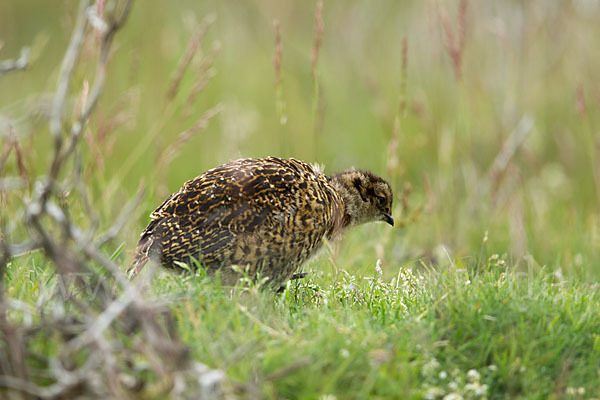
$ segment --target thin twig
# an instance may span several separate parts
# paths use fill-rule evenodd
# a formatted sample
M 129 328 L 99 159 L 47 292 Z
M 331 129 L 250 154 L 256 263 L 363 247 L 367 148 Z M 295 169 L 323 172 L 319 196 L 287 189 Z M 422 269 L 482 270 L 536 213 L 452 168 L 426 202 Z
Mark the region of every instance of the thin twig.
M 312 360 L 310 358 L 306 357 L 283 368 L 271 374 L 264 378 L 264 381 L 275 381 L 283 378 L 304 367 L 310 364 Z
M 130 219 L 134 210 L 138 207 L 142 200 L 145 192 L 145 188 L 143 184 L 141 184 L 134 199 L 130 200 L 123 208 L 121 212 L 117 217 L 111 227 L 95 241 L 95 245 L 99 248 L 115 238 Z
M 30 48 L 28 47 L 23 47 L 20 52 L 20 55 L 18 59 L 14 60 L 11 59 L 0 62 L 0 77 L 10 72 L 23 70 L 27 68 L 29 64 L 29 60 Z
M 204 18 L 197 30 L 192 36 L 185 53 L 179 63 L 168 90 L 167 95 L 167 100 L 172 100 L 178 92 L 178 88 L 185 72 L 193 58 L 199 49 L 203 38 L 209 28 L 214 22 L 216 18 L 213 13 Z
M 62 62 L 59 80 L 52 104 L 51 118 L 50 123 L 50 129 L 55 141 L 59 143 L 54 145 L 60 148 L 61 139 L 61 123 L 64 105 L 66 98 L 67 92 L 71 82 L 71 76 L 76 63 L 78 61 L 85 35 L 85 29 L 87 25 L 87 20 L 85 12 L 89 6 L 91 0 L 81 0 L 79 7 L 78 17 L 69 45 Z

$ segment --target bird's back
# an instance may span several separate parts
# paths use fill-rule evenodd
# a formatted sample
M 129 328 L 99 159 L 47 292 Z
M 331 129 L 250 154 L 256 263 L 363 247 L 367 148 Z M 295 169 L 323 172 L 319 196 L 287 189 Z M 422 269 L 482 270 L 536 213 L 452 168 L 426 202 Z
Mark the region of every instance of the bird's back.
M 154 257 L 167 267 L 175 267 L 177 262 L 192 264 L 190 257 L 197 259 L 210 274 L 220 269 L 221 278 L 228 283 L 233 283 L 238 277 L 229 266 L 236 265 L 242 268 L 247 268 L 250 275 L 260 274 L 276 284 L 283 282 L 318 248 L 324 236 L 332 236 L 341 228 L 343 213 L 343 201 L 322 173 L 308 164 L 294 159 L 287 160 L 271 157 L 263 159 L 240 159 L 210 170 L 187 182 L 151 214 L 151 222 L 142 234 L 132 268 L 134 276 L 149 259 Z

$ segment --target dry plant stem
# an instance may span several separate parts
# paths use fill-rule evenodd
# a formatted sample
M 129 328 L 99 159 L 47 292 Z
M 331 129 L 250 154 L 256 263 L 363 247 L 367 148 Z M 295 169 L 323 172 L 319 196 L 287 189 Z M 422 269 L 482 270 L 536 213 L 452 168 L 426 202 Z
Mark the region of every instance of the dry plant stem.
M 126 171 L 129 171 L 142 156 L 146 154 L 150 145 L 155 142 L 156 138 L 160 135 L 166 122 L 176 114 L 178 106 L 175 102 L 169 100 L 169 95 L 167 92 L 167 104 L 159 119 L 152 125 L 146 139 L 142 142 L 138 144 L 130 156 L 124 161 L 124 165 L 121 169 L 122 173 L 116 176 L 108 185 L 105 191 L 105 198 L 110 198 L 114 193 L 125 177 Z M 180 62 L 176 71 L 182 71 L 175 73 L 171 87 L 178 88 L 178 75 L 183 75 L 189 63 L 184 56 Z M 196 95 L 202 90 L 202 79 L 193 88 L 188 101 L 193 101 Z M 204 20 L 203 24 L 208 29 L 212 23 L 213 17 L 208 16 Z M 197 49 L 197 45 L 192 45 L 193 39 L 188 46 L 188 49 L 196 47 L 194 54 Z M 205 65 L 212 65 L 212 60 L 209 56 L 207 60 Z M 213 47 L 213 55 L 219 48 Z M 204 34 L 195 37 L 202 38 Z M 176 91 L 173 95 L 175 97 Z
M 192 127 L 179 134 L 177 140 L 168 147 L 165 151 L 161 153 L 159 158 L 156 163 L 158 174 L 164 178 L 159 180 L 164 183 L 159 188 L 159 192 L 166 196 L 168 191 L 165 183 L 168 167 L 178 154 L 183 145 L 190 140 L 197 134 L 205 129 L 210 121 L 222 111 L 223 107 L 221 104 L 217 104 L 217 105 L 206 111 L 196 122 Z
M 451 59 L 455 75 L 456 80 L 459 81 L 462 79 L 462 63 L 465 43 L 466 29 L 466 14 L 468 5 L 467 0 L 460 0 L 457 13 L 457 23 L 458 25 L 456 35 L 451 26 L 451 24 L 446 14 L 442 13 L 440 17 L 446 39 L 446 49 Z
M 494 160 L 487 174 L 487 181 L 495 184 L 508 166 L 510 161 L 522 145 L 529 134 L 532 130 L 535 122 L 533 117 L 527 114 L 521 118 L 515 129 L 504 144 L 501 150 Z
M 95 245 L 99 248 L 116 238 L 119 233 L 131 218 L 132 214 L 138 207 L 141 203 L 145 192 L 145 188 L 143 184 L 141 184 L 134 199 L 130 200 L 123 208 L 121 212 L 117 217 L 111 227 L 95 241 Z
M 91 242 L 88 236 L 83 234 L 81 230 L 70 221 L 68 219 L 62 209 L 49 200 L 46 205 L 46 209 L 49 216 L 62 226 L 68 237 L 73 239 L 85 255 L 97 262 L 112 274 L 121 285 L 123 287 L 129 287 L 129 282 L 124 274 L 119 267 L 108 258 L 95 246 Z
M 185 53 L 178 65 L 175 73 L 168 90 L 167 96 L 167 100 L 170 101 L 175 97 L 178 91 L 179 85 L 184 74 L 193 58 L 198 51 L 205 35 L 210 26 L 214 23 L 215 19 L 214 15 L 211 14 L 204 18 L 197 31 L 192 37 L 189 42 Z
M 219 42 L 214 42 L 209 54 L 205 56 L 203 61 L 200 66 L 199 73 L 199 78 L 193 86 L 185 102 L 186 108 L 183 114 L 185 118 L 189 116 L 193 113 L 193 105 L 197 97 L 208 84 L 212 78 L 212 74 L 210 73 L 210 69 L 214 63 L 216 55 L 220 49 Z
M 59 80 L 52 104 L 51 108 L 50 125 L 50 131 L 54 139 L 55 145 L 55 158 L 51 172 L 51 180 L 55 175 L 54 169 L 58 169 L 57 160 L 62 144 L 62 118 L 64 105 L 66 100 L 67 92 L 71 82 L 71 76 L 74 68 L 79 58 L 83 43 L 87 24 L 86 10 L 89 6 L 90 0 L 81 0 L 80 2 L 77 20 L 68 48 L 63 59 L 59 76 Z
M 405 36 L 402 41 L 402 59 L 400 75 L 400 87 L 399 102 L 392 129 L 392 136 L 388 145 L 388 162 L 387 166 L 389 175 L 394 183 L 397 175 L 399 166 L 398 155 L 398 151 L 400 139 L 401 121 L 405 118 L 406 112 L 407 82 L 408 44 Z
M 69 351 L 77 351 L 95 341 L 101 341 L 104 332 L 120 314 L 136 300 L 137 288 L 133 285 L 130 284 L 125 290 L 125 292 L 117 299 L 108 305 L 105 309 L 84 332 L 76 337 L 68 344 L 69 348 Z
M 322 16 L 323 6 L 323 1 L 319 0 L 317 3 L 315 13 L 315 22 L 314 33 L 313 48 L 311 60 L 311 69 L 313 84 L 316 84 L 318 76 L 317 75 L 317 66 L 319 57 L 319 53 L 322 41 L 323 27 L 323 20 Z
M 75 197 L 83 202 L 90 218 L 96 218 L 82 177 L 83 163 L 80 151 L 80 136 L 96 106 L 106 78 L 106 68 L 114 35 L 124 23 L 131 8 L 132 0 L 124 0 L 118 14 L 120 1 L 107 2 L 108 15 L 119 16 L 106 22 L 100 16 L 103 12 L 94 13 L 95 27 L 102 26 L 99 57 L 89 98 L 73 123 L 63 125 L 62 116 L 73 71 L 81 54 L 82 43 L 86 34 L 86 16 L 90 17 L 89 0 L 82 0 L 76 25 L 62 64 L 60 78 L 52 105 L 50 129 L 54 141 L 53 158 L 46 176 L 37 180 L 32 200 L 26 208 L 25 215 L 31 239 L 22 243 L 10 243 L 0 235 L 0 330 L 8 346 L 0 348 L 0 389 L 18 398 L 71 398 L 77 396 L 94 398 L 99 397 L 126 398 L 131 396 L 130 388 L 122 382 L 126 362 L 136 363 L 140 358 L 148 362 L 158 383 L 154 397 L 161 397 L 171 390 L 174 379 L 183 382 L 180 371 L 187 366 L 186 350 L 177 339 L 171 315 L 164 306 L 141 294 L 142 279 L 130 284 L 119 267 L 99 249 L 101 245 L 114 238 L 127 220 L 136 204 L 141 201 L 143 189 L 139 190 L 136 199 L 130 202 L 106 233 L 94 241 L 95 224 L 86 232 L 70 219 L 66 201 L 58 203 L 65 189 L 76 187 Z M 99 265 L 109 278 L 116 280 L 118 285 L 103 286 L 100 298 L 82 299 L 67 292 L 68 288 L 63 286 L 46 300 L 57 301 L 62 308 L 72 309 L 76 312 L 56 315 L 46 313 L 47 301 L 39 302 L 39 308 L 25 313 L 38 319 L 31 328 L 24 329 L 11 325 L 6 318 L 7 311 L 16 307 L 7 305 L 2 287 L 4 268 L 9 259 L 38 247 L 43 248 L 45 259 L 57 270 L 59 279 L 73 277 L 79 294 L 90 288 L 89 282 L 103 282 L 104 276 L 96 271 L 93 265 Z M 32 334 L 49 334 L 66 343 L 57 356 L 42 357 L 26 350 Z M 35 370 L 29 371 L 25 360 L 35 358 L 46 368 L 44 377 L 50 380 L 45 387 L 34 384 L 37 374 Z M 120 341 L 122 334 L 139 334 L 143 345 L 129 348 Z M 201 130 L 220 108 L 216 107 L 204 114 L 192 129 Z M 74 182 L 59 179 L 68 161 L 73 157 L 73 170 L 69 175 Z M 20 154 L 20 147 L 12 145 L 2 156 L 6 159 L 13 149 Z M 68 145 L 63 145 L 64 130 L 68 133 Z M 19 169 L 22 174 L 27 174 L 24 163 Z M 189 133 L 180 139 L 186 141 Z M 196 378 L 204 377 L 200 372 Z
M 314 131 L 314 144 L 315 156 L 318 152 L 318 134 L 321 130 L 322 126 L 322 110 L 320 85 L 317 68 L 323 33 L 323 19 L 322 15 L 323 9 L 323 1 L 319 0 L 317 3 L 315 13 L 315 21 L 313 47 L 311 61 L 311 69 L 313 84 L 313 109 Z
M 264 381 L 275 381 L 281 379 L 310 364 L 313 361 L 308 357 L 299 360 L 279 370 L 264 378 Z
M 27 68 L 29 64 L 29 60 L 30 48 L 28 47 L 23 47 L 20 52 L 19 58 L 15 60 L 7 60 L 0 62 L 0 77 L 11 72 L 23 70 Z
M 275 94 L 276 108 L 279 118 L 279 123 L 284 126 L 287 122 L 286 107 L 283 97 L 283 84 L 281 71 L 283 47 L 282 44 L 280 28 L 280 24 L 278 20 L 274 20 L 273 23 L 275 34 L 275 51 L 273 57 L 273 62 L 275 77 Z

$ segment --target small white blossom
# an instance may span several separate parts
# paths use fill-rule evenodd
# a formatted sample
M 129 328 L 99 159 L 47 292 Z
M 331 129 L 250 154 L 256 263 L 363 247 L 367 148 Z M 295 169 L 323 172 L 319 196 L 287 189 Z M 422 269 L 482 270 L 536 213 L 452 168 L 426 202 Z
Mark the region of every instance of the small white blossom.
M 470 383 L 465 386 L 465 391 L 472 393 L 474 396 L 479 397 L 487 395 L 487 391 L 488 387 L 486 384 L 481 384 L 478 382 L 473 382 L 475 383 Z
M 438 387 L 430 387 L 424 394 L 424 399 L 429 400 L 434 400 L 444 395 L 445 392 L 440 388 Z
M 383 271 L 381 267 L 381 259 L 378 259 L 376 263 L 376 264 L 375 268 L 378 275 L 378 276 L 382 276 L 383 275 Z
M 423 374 L 427 376 L 430 376 L 434 374 L 440 366 L 439 362 L 434 358 L 433 358 L 423 366 Z
M 320 400 L 337 400 L 337 397 L 335 395 L 331 394 L 325 394 L 320 397 Z
M 470 369 L 467 373 L 466 377 L 469 382 L 479 382 L 479 381 L 481 377 L 478 371 L 474 369 Z
M 451 393 L 443 397 L 443 400 L 463 400 L 463 396 L 457 393 Z
M 448 376 L 447 372 L 445 371 L 441 371 L 439 374 L 439 378 L 443 380 L 447 378 Z

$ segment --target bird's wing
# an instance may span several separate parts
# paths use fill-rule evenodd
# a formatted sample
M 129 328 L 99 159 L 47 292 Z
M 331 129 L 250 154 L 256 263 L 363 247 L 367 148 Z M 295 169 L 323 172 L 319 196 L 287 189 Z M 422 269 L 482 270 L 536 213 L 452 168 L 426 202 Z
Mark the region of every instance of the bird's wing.
M 275 158 L 238 160 L 210 170 L 184 184 L 181 189 L 169 196 L 151 215 L 151 221 L 142 233 L 131 269 L 141 270 L 152 254 L 162 252 L 163 262 L 166 254 L 176 258 L 191 250 L 190 243 L 202 244 L 202 258 L 204 262 L 209 262 L 226 253 L 232 251 L 232 243 L 241 236 L 257 235 L 259 230 L 270 224 L 282 223 L 280 215 L 292 214 L 298 211 L 295 202 L 298 194 L 308 186 L 303 178 L 309 173 L 303 170 L 304 165 Z

